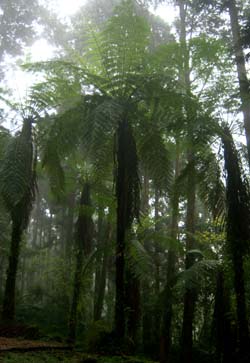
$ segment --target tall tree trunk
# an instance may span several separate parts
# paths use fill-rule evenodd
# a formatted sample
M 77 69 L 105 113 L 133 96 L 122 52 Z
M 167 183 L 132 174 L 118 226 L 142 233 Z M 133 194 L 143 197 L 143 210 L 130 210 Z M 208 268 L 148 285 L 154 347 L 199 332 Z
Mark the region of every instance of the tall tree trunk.
M 131 127 L 125 117 L 118 125 L 117 138 L 117 150 L 116 154 L 117 160 L 117 175 L 116 186 L 117 208 L 117 226 L 116 249 L 116 278 L 115 282 L 116 286 L 115 311 L 115 330 L 117 339 L 121 341 L 124 339 L 125 335 L 125 239 L 126 235 L 130 230 L 133 220 L 136 216 L 138 219 L 139 207 L 139 189 L 138 166 L 136 147 Z
M 187 136 L 188 142 L 187 159 L 189 170 L 187 184 L 187 200 L 186 223 L 186 255 L 185 268 L 188 269 L 194 264 L 194 256 L 188 252 L 193 249 L 195 245 L 194 237 L 195 227 L 195 200 L 196 198 L 195 193 L 196 185 L 195 178 L 196 170 L 195 172 L 194 151 L 192 146 L 193 140 L 193 129 L 192 124 L 194 115 L 192 110 L 187 103 L 184 105 L 187 121 Z M 193 334 L 193 325 L 195 306 L 195 291 L 187 288 L 184 297 L 184 308 L 182 330 L 180 360 L 181 362 L 190 363 L 192 362 Z M 186 12 L 187 2 L 184 0 L 178 0 L 180 15 L 180 40 L 182 48 L 183 69 L 179 77 L 182 79 L 185 86 L 185 91 L 187 96 L 191 96 L 190 68 L 189 65 L 189 52 L 187 43 L 186 28 Z
M 104 242 L 104 247 L 101 270 L 100 268 L 99 281 L 95 283 L 97 288 L 96 291 L 96 295 L 94 307 L 94 320 L 96 321 L 101 319 L 105 294 L 106 280 L 107 276 L 108 260 L 109 255 L 108 254 L 108 249 L 112 234 L 112 229 L 110 223 L 106 226 L 106 232 L 105 234 L 103 244 Z
M 151 288 L 148 281 L 144 280 L 142 283 L 142 287 L 141 291 L 142 295 L 142 334 L 143 352 L 148 355 L 152 355 L 154 338 L 153 333 L 153 313 L 151 304 L 148 298 L 152 294 Z M 145 169 L 142 182 L 142 202 L 141 211 L 143 215 L 148 216 L 149 212 L 149 180 L 148 173 Z M 151 243 L 146 243 L 143 241 L 146 251 L 149 251 L 151 247 Z
M 176 262 L 177 258 L 174 250 L 170 248 L 168 252 L 167 269 L 167 282 L 164 293 L 164 304 L 163 308 L 161 332 L 160 347 L 160 363 L 170 363 L 171 358 L 170 357 L 171 347 L 172 343 L 171 338 L 171 330 L 173 314 L 173 288 L 175 283 L 176 271 Z M 172 214 L 170 237 L 173 241 L 177 240 L 178 232 L 179 206 L 179 191 L 175 187 L 173 193 L 171 200 Z M 177 143 L 176 148 L 175 173 L 175 180 L 179 177 L 179 148 Z
M 192 363 L 193 332 L 193 325 L 195 306 L 195 302 L 196 294 L 194 290 L 186 287 L 186 291 L 184 297 L 184 304 L 183 323 L 182 327 L 181 348 L 181 362 Z M 186 224 L 186 255 L 185 268 L 188 269 L 194 264 L 194 258 L 193 254 L 189 253 L 190 250 L 194 249 L 195 245 L 194 237 L 195 227 L 195 185 L 194 181 L 195 175 L 195 170 L 193 162 L 191 159 L 189 159 L 190 167 L 187 186 L 188 190 L 187 201 Z
M 140 301 L 140 282 L 137 276 L 127 268 L 126 271 L 126 281 L 125 285 L 126 299 L 126 306 L 127 314 L 126 318 L 127 326 L 127 334 L 130 345 L 128 348 L 131 354 L 134 354 L 138 345 L 138 332 L 140 321 L 141 312 Z
M 32 237 L 32 247 L 37 247 L 38 231 L 41 215 L 41 214 L 40 195 L 38 193 L 35 203 L 35 210 L 33 216 L 33 220 Z
M 74 219 L 75 199 L 75 193 L 72 192 L 68 197 L 68 205 L 66 221 L 65 234 L 64 253 L 64 257 L 67 262 L 67 263 L 70 267 L 71 261 L 72 252 L 73 242 L 72 244 L 73 237 Z
M 14 320 L 15 316 L 15 295 L 16 279 L 19 257 L 22 232 L 21 222 L 13 222 L 11 240 L 11 244 L 7 274 L 5 290 L 3 302 L 2 319 L 4 321 L 10 322 Z
M 160 290 L 160 255 L 159 257 L 160 250 L 158 242 L 156 237 L 156 239 L 154 242 L 154 250 L 155 270 L 155 296 L 159 296 Z M 158 189 L 156 187 L 155 192 L 155 213 L 154 217 L 155 229 L 156 232 L 159 232 L 160 227 L 159 222 L 159 217 L 160 207 L 159 203 L 160 193 Z M 159 320 L 157 326 L 159 327 Z
M 98 300 L 99 300 L 99 295 L 102 276 L 101 272 L 102 272 L 103 263 L 104 257 L 104 251 L 102 251 L 102 254 L 98 254 L 96 257 L 95 262 L 95 271 L 94 292 L 94 305 L 93 318 L 95 322 L 101 318 L 101 313 Z M 105 244 L 104 238 L 105 240 L 104 231 L 105 227 L 104 218 L 104 213 L 103 209 L 100 205 L 98 208 L 97 235 L 97 239 L 96 244 L 97 246 L 97 250 L 100 250 L 103 244 Z
M 249 337 L 246 302 L 245 295 L 243 258 L 246 251 L 246 246 L 248 245 L 250 238 L 250 227 L 249 223 L 250 218 L 249 197 L 248 187 L 245 183 L 244 178 L 241 173 L 237 151 L 234 144 L 232 136 L 228 127 L 225 127 L 222 138 L 224 149 L 225 167 L 227 174 L 227 183 L 226 187 L 227 201 L 227 242 L 229 251 L 233 265 L 234 271 L 234 287 L 236 295 L 237 320 L 238 324 L 239 346 L 242 356 L 248 351 Z
M 243 355 L 249 351 L 249 335 L 248 328 L 247 311 L 245 297 L 244 271 L 243 260 L 243 256 L 239 253 L 236 252 L 233 257 L 234 273 L 234 283 L 236 296 L 237 306 L 237 316 L 238 324 L 239 338 L 240 350 Z
M 212 338 L 215 342 L 216 354 L 216 358 L 218 362 L 227 363 L 231 361 L 235 350 L 236 342 L 233 336 L 230 318 L 231 314 L 230 303 L 230 297 L 229 292 L 225 287 L 224 274 L 222 269 L 220 269 L 217 275 L 216 288 L 214 310 L 213 322 L 212 333 Z
M 72 301 L 69 322 L 69 330 L 68 339 L 70 343 L 74 344 L 76 339 L 77 319 L 77 313 L 79 301 L 81 295 L 82 279 L 82 273 L 84 261 L 84 257 L 90 253 L 89 245 L 90 247 L 92 236 L 92 220 L 89 214 L 89 210 L 84 210 L 85 208 L 89 208 L 91 204 L 90 201 L 90 186 L 88 182 L 85 182 L 82 190 L 79 208 L 79 212 L 78 219 L 76 223 L 76 233 L 75 237 L 76 251 L 76 266 L 74 280 L 74 284 Z
M 16 279 L 21 241 L 23 231 L 25 230 L 28 224 L 30 214 L 35 194 L 35 178 L 36 156 L 34 153 L 32 138 L 32 119 L 24 119 L 21 133 L 16 138 L 17 145 L 20 147 L 18 157 L 21 155 L 23 163 L 21 167 L 26 171 L 28 181 L 23 190 L 19 201 L 15 204 L 8 200 L 8 196 L 4 196 L 10 212 L 12 221 L 12 228 L 11 243 L 6 283 L 3 302 L 2 320 L 14 321 L 15 315 L 15 295 Z M 16 153 L 8 156 L 13 158 L 12 162 L 16 163 Z
M 154 303 L 153 330 L 153 345 L 155 346 L 155 350 L 158 350 L 160 338 L 160 329 L 159 329 L 161 321 L 161 309 L 159 295 L 160 297 L 160 247 L 158 241 L 157 236 L 153 242 L 154 244 L 154 265 L 155 269 L 154 274 L 154 297 L 155 295 Z M 159 221 L 160 213 L 160 192 L 156 186 L 155 188 L 155 192 L 154 215 L 154 219 L 155 229 L 156 235 L 160 230 L 160 219 Z
M 232 35 L 233 41 L 233 45 L 235 56 L 235 61 L 236 65 L 239 84 L 240 96 L 242 107 L 244 126 L 245 131 L 248 154 L 248 158 L 249 166 L 250 168 L 250 99 L 249 82 L 247 76 L 244 54 L 241 42 L 239 19 L 237 6 L 235 0 L 227 1 L 229 11 L 231 26 Z

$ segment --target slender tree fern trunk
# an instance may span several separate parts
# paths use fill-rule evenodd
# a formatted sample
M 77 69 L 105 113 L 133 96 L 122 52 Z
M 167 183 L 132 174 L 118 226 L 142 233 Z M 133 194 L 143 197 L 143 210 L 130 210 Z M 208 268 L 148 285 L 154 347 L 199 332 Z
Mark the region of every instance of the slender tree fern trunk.
M 132 355 L 134 354 L 138 345 L 138 341 L 139 339 L 138 335 L 138 331 L 140 323 L 141 310 L 140 297 L 140 282 L 138 278 L 127 268 L 126 275 L 126 282 L 125 286 L 126 298 L 126 308 L 127 312 L 126 316 L 127 326 L 127 333 L 128 339 L 130 343 L 129 349 Z
M 117 187 L 119 190 L 119 197 L 117 201 L 117 231 L 116 254 L 116 275 L 115 280 L 116 290 L 115 313 L 115 329 L 118 339 L 122 340 L 125 336 L 125 283 L 124 279 L 125 267 L 125 240 L 126 226 L 124 222 L 124 214 L 126 207 L 127 200 L 126 199 L 127 189 L 125 175 L 125 171 L 123 172 L 120 167 L 118 171 L 118 175 L 119 179 L 122 179 Z M 122 163 L 123 159 L 119 161 Z M 125 152 L 125 150 L 122 151 Z
M 104 256 L 104 252 L 101 253 L 103 254 L 99 254 L 96 256 L 95 263 L 95 271 L 94 292 L 94 306 L 93 317 L 94 321 L 96 321 L 100 319 L 101 314 L 98 301 L 99 299 L 99 294 L 101 282 L 101 277 L 102 279 L 101 273 Z M 99 250 L 104 242 L 104 212 L 102 207 L 98 205 L 98 211 L 97 232 L 97 240 L 96 242 L 97 246 L 97 250 Z
M 77 251 L 76 256 L 76 266 L 74 278 L 73 298 L 72 299 L 70 315 L 69 324 L 69 330 L 68 341 L 73 344 L 74 344 L 76 339 L 77 317 L 77 312 L 79 301 L 81 289 L 82 274 L 83 262 L 84 254 L 82 249 L 81 249 Z
M 12 221 L 12 228 L 11 243 L 8 268 L 3 303 L 2 320 L 14 321 L 15 316 L 15 289 L 21 240 L 23 232 L 27 227 L 32 206 L 35 194 L 36 174 L 35 170 L 36 166 L 36 155 L 34 155 L 34 151 L 32 137 L 32 118 L 23 120 L 23 128 L 20 134 L 13 139 L 9 149 L 7 150 L 1 171 L 2 184 L 2 194 L 7 207 L 10 212 Z M 14 184 L 15 198 L 13 195 L 13 189 L 9 190 Z M 13 202 L 13 196 L 15 199 Z
M 75 237 L 76 245 L 76 266 L 74 278 L 74 284 L 70 315 L 69 322 L 69 330 L 68 339 L 70 343 L 74 344 L 76 339 L 77 319 L 77 313 L 82 287 L 82 273 L 84 261 L 84 257 L 89 254 L 89 247 L 91 243 L 91 226 L 92 220 L 89 214 L 89 210 L 84 210 L 90 207 L 90 186 L 88 182 L 85 182 L 82 190 L 80 202 L 78 219 L 76 223 L 76 233 Z
M 72 244 L 74 223 L 74 219 L 75 199 L 75 193 L 71 193 L 68 197 L 68 206 L 66 222 L 65 235 L 64 253 L 64 257 L 67 262 L 67 264 L 70 268 L 72 253 Z
M 153 327 L 153 335 L 154 339 L 153 344 L 155 347 L 156 352 L 159 346 L 160 336 L 160 329 L 159 329 L 161 322 L 161 310 L 159 297 L 160 293 L 160 247 L 156 236 L 154 243 L 154 264 L 155 268 L 154 275 L 154 290 L 155 302 L 154 306 Z M 155 191 L 154 216 L 155 229 L 156 235 L 160 230 L 160 219 L 159 221 L 160 213 L 160 192 L 156 186 Z
M 158 242 L 156 237 L 156 239 L 154 242 L 154 250 L 155 270 L 155 295 L 159 297 L 160 289 L 160 258 L 159 256 L 160 250 Z M 159 203 L 160 193 L 159 191 L 156 187 L 155 192 L 155 216 L 154 214 L 155 229 L 156 233 L 157 231 L 159 232 L 160 223 L 159 219 L 160 207 L 160 201 Z M 158 316 L 158 321 L 156 324 L 159 328 L 159 318 Z
M 163 308 L 161 332 L 160 347 L 160 363 L 170 363 L 171 359 L 170 355 L 172 342 L 171 337 L 171 332 L 173 313 L 173 289 L 176 279 L 176 263 L 177 259 L 176 254 L 174 250 L 170 248 L 168 252 L 167 269 L 167 284 L 164 293 L 164 304 Z M 178 230 L 179 208 L 179 191 L 175 187 L 172 198 L 172 208 L 171 232 L 171 237 L 172 241 L 177 240 Z M 175 179 L 177 179 L 179 172 L 179 148 L 177 143 L 176 151 L 175 170 Z
M 128 202 L 129 204 L 128 195 L 128 175 L 126 155 L 125 135 L 126 133 L 127 124 L 125 121 L 120 123 L 118 131 L 117 169 L 117 183 L 116 187 L 117 191 L 117 229 L 116 252 L 116 291 L 115 314 L 115 329 L 118 339 L 124 339 L 125 335 L 125 279 L 125 240 L 126 230 L 128 226 L 127 216 Z
M 117 175 L 116 186 L 117 208 L 117 226 L 116 249 L 116 277 L 115 281 L 116 287 L 115 310 L 115 330 L 117 339 L 121 341 L 124 339 L 125 335 L 125 241 L 126 235 L 130 230 L 134 218 L 139 216 L 138 215 L 139 186 L 138 167 L 136 147 L 131 127 L 125 117 L 118 125 L 117 138 L 117 151 L 116 155 L 117 159 Z
M 106 284 L 107 267 L 108 261 L 108 250 L 106 245 L 105 248 L 102 263 L 100 278 L 100 280 L 98 284 L 98 288 L 94 309 L 94 321 L 99 320 L 102 318 L 102 314 L 104 301 Z
M 154 341 L 152 325 L 153 327 L 153 317 L 151 305 L 149 302 L 149 297 L 151 293 L 151 289 L 147 280 L 143 280 L 142 283 L 142 292 L 141 290 L 142 296 L 142 334 L 143 352 L 148 355 L 152 355 L 153 339 Z M 142 182 L 142 205 L 141 210 L 144 216 L 148 216 L 149 210 L 149 180 L 148 173 L 145 169 Z M 148 254 L 151 247 L 144 241 L 142 241 L 146 250 Z
M 182 329 L 181 344 L 181 362 L 192 363 L 193 332 L 193 326 L 195 307 L 196 292 L 192 288 L 187 288 L 184 297 L 184 308 Z M 192 159 L 189 159 L 190 167 L 187 186 L 188 193 L 187 197 L 186 232 L 186 255 L 185 268 L 188 269 L 194 264 L 194 256 L 188 252 L 195 247 L 194 235 L 195 229 L 195 170 L 194 165 Z
M 96 288 L 96 294 L 94 308 L 94 320 L 100 320 L 102 316 L 103 305 L 104 301 L 106 284 L 107 275 L 108 261 L 108 247 L 111 239 L 112 233 L 112 229 L 110 224 L 108 224 L 106 228 L 106 232 L 104 238 L 104 249 L 103 254 L 102 263 L 99 276 L 99 280 L 97 283 Z
M 20 222 L 14 222 L 12 227 L 11 244 L 9 259 L 9 263 L 7 272 L 7 276 L 4 296 L 3 305 L 2 316 L 2 320 L 10 322 L 14 321 L 15 315 L 15 298 L 16 278 L 19 258 L 20 246 L 22 234 L 22 230 Z
M 243 262 L 243 258 L 241 254 L 237 254 L 233 257 L 234 273 L 234 283 L 236 296 L 237 306 L 237 316 L 238 324 L 239 338 L 240 350 L 243 355 L 249 351 L 249 337 L 248 326 L 247 313 L 245 297 L 244 271 Z
M 250 167 L 250 103 L 249 82 L 247 76 L 245 60 L 243 49 L 242 47 L 240 31 L 238 10 L 235 0 L 231 0 L 227 2 L 230 17 L 231 27 L 235 57 L 235 61 L 237 69 L 238 79 L 239 83 L 240 95 L 242 106 L 243 117 L 246 139 L 248 154 L 248 161 Z
M 232 314 L 230 306 L 230 292 L 226 288 L 225 283 L 224 274 L 222 269 L 220 269 L 217 275 L 216 288 L 214 310 L 212 334 L 212 338 L 215 342 L 216 356 L 217 361 L 220 362 L 226 363 L 230 362 L 233 356 L 235 350 L 236 344 L 235 337 L 233 337 L 231 323 L 231 318 L 230 318 Z
M 35 208 L 35 212 L 33 215 L 33 221 L 32 238 L 32 247 L 36 247 L 37 246 L 38 234 L 38 230 L 41 217 L 41 210 L 40 195 L 37 195 L 36 202 L 35 200 L 35 205 L 34 210 Z

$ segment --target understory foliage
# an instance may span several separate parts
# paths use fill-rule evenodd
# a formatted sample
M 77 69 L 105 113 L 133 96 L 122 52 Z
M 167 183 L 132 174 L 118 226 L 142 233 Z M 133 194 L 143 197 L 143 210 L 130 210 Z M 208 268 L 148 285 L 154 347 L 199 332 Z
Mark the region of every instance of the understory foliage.
M 224 13 L 229 11 L 228 5 L 212 1 L 204 2 L 182 0 L 174 2 L 179 20 L 171 27 L 150 12 L 149 1 L 110 1 L 110 9 L 105 1 L 91 2 L 75 16 L 68 28 L 68 44 L 62 43 L 56 57 L 52 60 L 23 64 L 22 69 L 37 76 L 36 81 L 29 89 L 25 106 L 30 117 L 19 119 L 16 134 L 0 126 L 0 301 L 2 308 L 1 334 L 14 335 L 33 327 L 37 337 L 63 341 L 92 353 L 117 355 L 113 362 L 123 361 L 123 354 L 140 354 L 163 363 L 180 362 L 227 362 L 229 357 L 243 362 L 248 360 L 250 289 L 249 279 L 250 207 L 247 148 L 236 135 L 244 130 L 248 139 L 247 109 L 241 85 L 237 86 L 239 47 L 247 47 L 248 23 L 244 17 L 249 6 L 238 1 L 239 21 L 245 41 L 235 50 L 235 35 Z M 13 107 L 12 113 L 18 109 L 17 103 L 8 100 L 8 107 Z M 238 115 L 242 110 L 245 124 Z M 236 67 L 231 59 L 234 50 Z M 130 362 L 141 361 L 135 357 Z

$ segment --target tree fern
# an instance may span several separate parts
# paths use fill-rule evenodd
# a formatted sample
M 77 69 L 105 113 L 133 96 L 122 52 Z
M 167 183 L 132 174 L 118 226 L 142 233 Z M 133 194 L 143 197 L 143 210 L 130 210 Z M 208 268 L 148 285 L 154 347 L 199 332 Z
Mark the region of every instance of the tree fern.
M 176 286 L 177 291 L 184 293 L 185 289 L 198 289 L 203 286 L 206 281 L 207 277 L 215 277 L 219 267 L 219 262 L 216 260 L 211 260 L 201 259 L 201 252 L 197 250 L 198 251 L 189 251 L 189 253 L 196 254 L 197 260 L 190 268 L 183 271 L 179 273 L 177 277 L 177 281 Z
M 9 260 L 3 305 L 3 314 L 2 319 L 12 321 L 15 316 L 15 286 L 22 234 L 28 223 L 33 201 L 34 200 L 36 183 L 36 153 L 34 149 L 32 137 L 32 118 L 28 118 L 23 120 L 23 126 L 20 134 L 11 139 L 7 147 L 6 151 L 0 172 L 0 188 L 2 196 L 7 208 L 11 215 L 12 223 L 11 245 L 10 249 Z
M 224 219 L 225 215 L 225 188 L 223 182 L 222 182 L 220 166 L 214 154 L 211 150 L 203 149 L 199 155 L 198 170 L 199 190 L 200 196 L 202 200 L 206 205 L 211 212 L 213 217 L 215 220 L 219 218 Z
M 21 133 L 12 138 L 8 144 L 4 157 L 0 172 L 1 190 L 2 195 L 7 207 L 10 211 L 14 211 L 15 207 L 26 198 L 32 200 L 34 193 L 34 161 L 34 148 L 32 138 L 32 119 L 24 120 L 24 124 Z

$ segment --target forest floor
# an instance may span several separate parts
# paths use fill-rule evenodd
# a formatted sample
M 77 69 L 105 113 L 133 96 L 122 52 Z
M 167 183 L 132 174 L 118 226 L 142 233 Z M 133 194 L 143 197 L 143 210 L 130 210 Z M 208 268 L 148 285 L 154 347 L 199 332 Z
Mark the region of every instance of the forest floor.
M 28 352 L 10 352 L 0 353 L 0 363 L 152 363 L 154 362 L 134 357 L 105 356 L 101 356 L 89 355 L 79 352 L 60 351 L 52 351 Z
M 27 340 L 15 338 L 8 338 L 0 337 L 0 363 L 72 363 L 153 363 L 152 361 L 130 356 L 113 356 L 91 355 L 81 352 L 70 350 L 61 343 L 46 342 Z
M 6 351 L 22 351 L 37 350 L 50 349 L 55 348 L 60 349 L 67 348 L 62 343 L 52 342 L 40 341 L 15 338 L 0 337 L 0 353 Z

